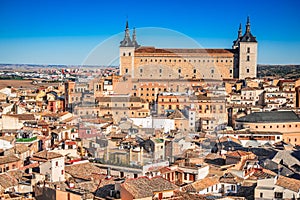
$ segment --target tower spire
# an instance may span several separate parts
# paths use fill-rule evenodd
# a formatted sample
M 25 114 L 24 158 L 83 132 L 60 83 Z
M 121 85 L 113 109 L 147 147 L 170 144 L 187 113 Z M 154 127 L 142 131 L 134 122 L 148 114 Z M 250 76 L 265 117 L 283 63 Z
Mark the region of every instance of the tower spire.
M 139 44 L 138 46 L 138 43 L 136 39 L 136 30 L 134 27 L 133 31 L 132 42 L 133 44 L 136 48 L 140 46 Z
M 246 31 L 248 33 L 250 33 L 250 17 L 248 16 L 247 18 Z
M 242 24 L 240 22 L 238 33 L 238 38 L 242 37 Z
M 126 24 L 125 33 L 124 39 L 120 42 L 120 46 L 123 47 L 132 47 L 133 45 L 133 44 L 130 38 L 130 32 L 128 22 L 128 20 L 126 20 Z
M 126 30 L 129 29 L 128 20 L 126 20 Z
M 129 29 L 128 20 L 126 20 L 126 24 L 125 33 L 125 37 L 129 37 L 130 39 L 130 33 Z
M 134 27 L 133 29 L 133 33 L 132 40 L 133 42 L 136 41 L 136 31 Z

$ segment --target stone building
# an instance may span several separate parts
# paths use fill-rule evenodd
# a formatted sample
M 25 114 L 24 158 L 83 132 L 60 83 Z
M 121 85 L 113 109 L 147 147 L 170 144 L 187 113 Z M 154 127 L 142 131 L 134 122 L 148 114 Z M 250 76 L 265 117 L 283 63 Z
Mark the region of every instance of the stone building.
M 236 129 L 249 129 L 250 131 L 269 132 L 278 132 L 282 133 L 282 141 L 287 142 L 293 145 L 300 145 L 300 134 L 299 136 L 300 131 L 299 126 L 300 128 L 300 118 L 295 112 L 291 111 L 272 111 L 268 112 L 255 112 L 245 116 L 241 117 L 236 120 Z M 278 135 L 278 139 L 281 139 Z
M 104 97 L 97 97 L 96 100 L 99 110 L 99 116 L 111 115 L 114 120 L 114 122 L 118 122 L 123 118 L 138 118 L 150 116 L 149 103 L 139 97 L 135 97 L 130 95 L 123 95 L 119 94 L 121 95 L 112 95 Z
M 243 79 L 249 77 L 256 77 L 257 69 L 257 42 L 256 37 L 253 36 L 250 29 L 250 20 L 248 16 L 246 27 L 246 31 L 243 35 L 241 25 L 238 31 L 238 36 L 231 49 L 165 49 L 150 47 L 140 46 L 136 39 L 136 33 L 133 29 L 133 35 L 130 39 L 130 32 L 128 22 L 126 24 L 125 35 L 120 45 L 120 76 L 129 76 L 133 79 L 138 79 L 141 81 L 147 80 L 152 81 L 161 79 L 165 81 L 178 80 L 176 79 L 185 80 L 194 79 L 202 80 L 217 79 L 217 80 L 238 78 Z

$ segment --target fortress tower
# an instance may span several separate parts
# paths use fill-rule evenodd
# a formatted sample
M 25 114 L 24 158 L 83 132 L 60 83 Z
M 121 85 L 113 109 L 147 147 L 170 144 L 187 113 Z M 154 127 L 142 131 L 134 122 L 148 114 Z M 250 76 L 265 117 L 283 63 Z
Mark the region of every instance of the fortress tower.
M 236 68 L 235 66 L 236 71 L 235 76 L 240 79 L 244 79 L 248 77 L 253 78 L 257 77 L 257 47 L 258 43 L 257 42 L 256 37 L 253 36 L 250 29 L 250 18 L 248 17 L 247 19 L 246 30 L 243 36 L 242 33 L 241 24 L 238 32 L 238 36 L 237 40 L 234 41 L 233 49 L 239 50 L 238 51 L 238 53 L 236 63 Z

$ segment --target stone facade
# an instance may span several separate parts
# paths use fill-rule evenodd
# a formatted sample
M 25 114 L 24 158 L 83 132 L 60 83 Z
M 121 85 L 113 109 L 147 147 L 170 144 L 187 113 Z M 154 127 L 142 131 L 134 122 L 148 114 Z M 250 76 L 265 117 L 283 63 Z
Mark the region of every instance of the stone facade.
M 136 40 L 136 35 L 131 41 L 129 33 L 128 22 L 125 31 L 125 36 L 120 46 L 120 76 L 129 76 L 133 79 L 140 79 L 138 80 L 149 79 L 151 80 L 156 79 L 170 80 L 175 79 L 206 79 L 217 79 L 217 80 L 238 78 L 243 79 L 249 77 L 256 77 L 257 69 L 256 70 L 257 60 L 257 42 L 255 37 L 251 34 L 250 27 L 250 21 L 248 17 L 246 28 L 246 32 L 243 36 L 241 32 L 241 26 L 238 34 L 238 38 L 234 42 L 233 49 L 161 49 L 153 47 L 145 47 L 133 44 Z

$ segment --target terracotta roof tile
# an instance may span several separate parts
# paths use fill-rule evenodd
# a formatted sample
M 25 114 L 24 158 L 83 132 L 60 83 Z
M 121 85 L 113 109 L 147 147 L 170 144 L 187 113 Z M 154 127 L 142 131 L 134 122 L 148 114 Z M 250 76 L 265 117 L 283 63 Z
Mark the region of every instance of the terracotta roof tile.
M 213 177 L 207 177 L 203 179 L 202 179 L 190 184 L 183 187 L 182 190 L 188 192 L 198 192 L 203 190 L 207 188 L 215 185 L 219 183 L 219 177 L 215 176 Z
M 11 176 L 7 173 L 4 173 L 0 174 L 0 184 L 1 188 L 5 189 L 18 185 L 18 181 L 15 177 Z
M 21 160 L 20 159 L 13 155 L 8 155 L 10 156 L 0 156 L 0 165 L 10 163 L 16 162 Z
M 20 120 L 25 121 L 35 121 L 36 120 L 33 114 L 11 114 L 6 116 L 16 117 Z
M 65 166 L 65 172 L 69 174 L 74 178 L 76 178 L 86 180 L 91 180 L 92 175 L 95 174 L 106 174 L 106 170 L 100 169 L 100 168 L 96 166 L 91 163 L 82 163 L 78 164 L 75 164 L 67 166 Z
M 33 155 L 32 160 L 45 161 L 50 160 L 56 158 L 63 157 L 63 155 L 59 154 L 60 153 L 50 152 L 45 150 L 40 152 L 39 152 Z
M 291 190 L 295 192 L 299 192 L 300 186 L 300 180 L 297 180 L 292 178 L 288 178 L 283 176 L 279 176 L 275 184 L 284 188 Z
M 239 150 L 235 151 L 232 151 L 227 153 L 226 156 L 234 157 L 238 157 L 239 158 L 245 156 L 247 156 L 253 154 L 252 152 L 248 152 Z
M 152 197 L 154 192 L 167 191 L 178 189 L 176 185 L 161 177 L 155 177 L 151 179 L 147 177 L 138 177 L 140 178 L 132 179 L 127 179 L 122 185 L 122 187 L 126 189 L 129 193 L 133 195 L 134 198 L 141 198 Z
M 140 47 L 135 50 L 135 53 L 164 53 L 168 54 L 172 53 L 177 54 L 214 54 L 232 54 L 233 56 L 234 52 L 230 49 L 200 49 L 202 48 L 194 49 L 173 49 L 167 48 L 163 49 L 152 47 Z
M 30 149 L 27 145 L 23 144 L 17 144 L 16 143 L 15 148 L 16 153 L 23 153 L 29 150 Z

